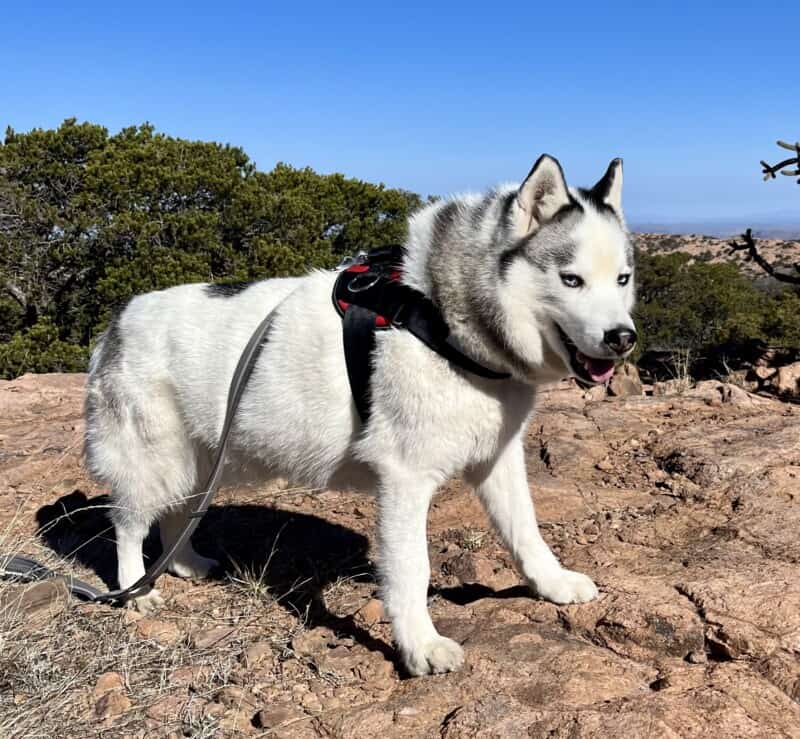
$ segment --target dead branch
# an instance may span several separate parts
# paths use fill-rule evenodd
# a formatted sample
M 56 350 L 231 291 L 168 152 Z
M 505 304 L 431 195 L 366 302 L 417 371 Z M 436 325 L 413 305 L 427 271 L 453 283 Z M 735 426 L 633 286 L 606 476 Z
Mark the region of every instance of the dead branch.
M 788 176 L 795 176 L 800 175 L 800 141 L 792 144 L 780 140 L 776 142 L 779 147 L 795 152 L 795 156 L 781 161 L 774 165 L 769 164 L 763 160 L 760 162 L 764 176 L 764 180 L 775 179 L 776 173 L 779 172 L 783 175 Z M 797 169 L 792 170 L 787 168 L 793 165 L 797 165 Z M 797 183 L 800 184 L 800 178 Z
M 747 253 L 744 257 L 745 261 L 753 261 L 772 277 L 777 280 L 783 282 L 796 285 L 800 285 L 800 263 L 794 265 L 797 275 L 776 271 L 775 267 L 764 258 L 758 251 L 756 241 L 752 235 L 752 229 L 748 228 L 742 236 L 744 242 L 730 241 L 729 244 L 731 254 L 741 251 L 746 251 Z

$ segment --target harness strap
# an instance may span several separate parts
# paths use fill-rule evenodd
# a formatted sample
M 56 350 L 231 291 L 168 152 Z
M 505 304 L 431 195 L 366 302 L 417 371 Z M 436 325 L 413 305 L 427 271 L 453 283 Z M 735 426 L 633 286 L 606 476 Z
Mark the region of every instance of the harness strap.
M 510 374 L 493 370 L 482 365 L 458 349 L 450 340 L 450 329 L 436 305 L 421 292 L 399 281 L 403 254 L 402 247 L 394 246 L 368 252 L 339 274 L 333 289 L 333 304 L 343 321 L 343 341 L 348 378 L 355 405 L 362 422 L 366 423 L 370 414 L 370 397 L 371 355 L 375 345 L 375 331 L 393 327 L 407 330 L 430 349 L 463 370 L 487 379 L 508 379 Z
M 436 310 L 436 316 L 439 320 L 434 319 L 424 310 L 419 310 L 412 306 L 404 323 L 395 324 L 405 328 L 428 347 L 452 363 L 471 373 L 487 379 L 507 379 L 511 377 L 510 373 L 500 372 L 490 369 L 480 364 L 462 352 L 452 344 L 449 335 L 449 329 Z M 437 325 L 441 319 L 441 326 Z
M 375 328 L 376 314 L 372 311 L 357 305 L 352 305 L 345 313 L 343 320 L 343 333 L 344 349 L 347 373 L 351 391 L 357 411 L 363 423 L 369 418 L 370 405 L 370 391 L 371 357 L 375 344 Z
M 186 525 L 170 548 L 163 552 L 143 576 L 128 588 L 104 592 L 80 580 L 70 577 L 65 580 L 72 593 L 89 601 L 101 603 L 113 602 L 121 604 L 149 591 L 155 581 L 166 569 L 173 556 L 189 538 L 196 529 L 202 516 L 206 513 L 221 482 L 230 431 L 236 411 L 256 361 L 261 351 L 275 315 L 275 309 L 267 315 L 252 335 L 239 360 L 229 387 L 226 414 L 213 466 L 203 494 L 195 511 L 189 515 Z M 26 581 L 34 581 L 55 577 L 56 573 L 33 560 L 19 555 L 0 555 L 0 576 L 16 577 Z

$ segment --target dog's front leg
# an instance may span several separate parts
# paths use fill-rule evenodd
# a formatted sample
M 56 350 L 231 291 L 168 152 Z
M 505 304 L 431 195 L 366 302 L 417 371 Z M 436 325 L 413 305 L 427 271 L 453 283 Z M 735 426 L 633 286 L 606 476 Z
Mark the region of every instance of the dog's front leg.
M 540 534 L 527 480 L 522 439 L 517 434 L 491 463 L 472 470 L 468 476 L 469 481 L 474 484 L 490 518 L 512 554 L 520 571 L 537 594 L 546 599 L 559 604 L 586 602 L 595 598 L 599 591 L 591 579 L 585 575 L 563 568 Z
M 449 672 L 457 669 L 463 664 L 463 650 L 454 640 L 438 635 L 427 610 L 427 594 L 430 572 L 426 532 L 426 524 L 429 504 L 438 483 L 432 478 L 409 472 L 393 469 L 380 472 L 379 513 L 380 565 L 384 606 L 392 624 L 394 638 L 406 667 L 412 675 Z

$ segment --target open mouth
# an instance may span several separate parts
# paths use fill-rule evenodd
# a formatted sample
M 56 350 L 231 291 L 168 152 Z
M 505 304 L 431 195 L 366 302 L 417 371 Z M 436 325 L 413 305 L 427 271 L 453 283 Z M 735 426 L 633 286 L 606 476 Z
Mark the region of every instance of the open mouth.
M 571 368 L 580 383 L 590 385 L 600 384 L 609 380 L 614 375 L 615 364 L 614 360 L 602 358 L 589 357 L 580 352 L 576 346 L 560 326 L 556 325 L 561 339 L 569 355 Z

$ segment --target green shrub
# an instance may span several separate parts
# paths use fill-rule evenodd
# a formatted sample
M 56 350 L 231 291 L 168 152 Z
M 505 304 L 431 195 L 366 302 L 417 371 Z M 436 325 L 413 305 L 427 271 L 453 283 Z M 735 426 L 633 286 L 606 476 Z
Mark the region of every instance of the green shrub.
M 34 326 L 27 330 L 15 333 L 10 340 L 0 345 L 0 376 L 6 379 L 11 379 L 26 372 L 71 372 L 84 371 L 88 362 L 89 348 L 68 343 L 59 338 L 57 328 L 47 319 L 43 319 Z
M 408 212 L 422 203 L 418 195 L 334 174 L 324 175 L 279 163 L 271 172 L 259 172 L 241 148 L 211 142 L 189 141 L 158 134 L 150 124 L 127 128 L 112 136 L 101 126 L 67 120 L 57 129 L 18 133 L 9 129 L 0 148 L 0 320 L 3 375 L 82 367 L 90 343 L 108 322 L 112 309 L 136 294 L 189 282 L 256 279 L 298 274 L 313 267 L 331 267 L 342 254 L 403 240 Z
M 689 255 L 681 253 L 657 255 L 640 252 L 637 257 L 637 289 L 638 297 L 635 315 L 640 336 L 639 350 L 690 352 L 694 354 L 711 353 L 716 347 L 760 339 L 768 343 L 787 346 L 800 346 L 800 298 L 790 288 L 771 294 L 761 289 L 732 263 L 692 262 Z

